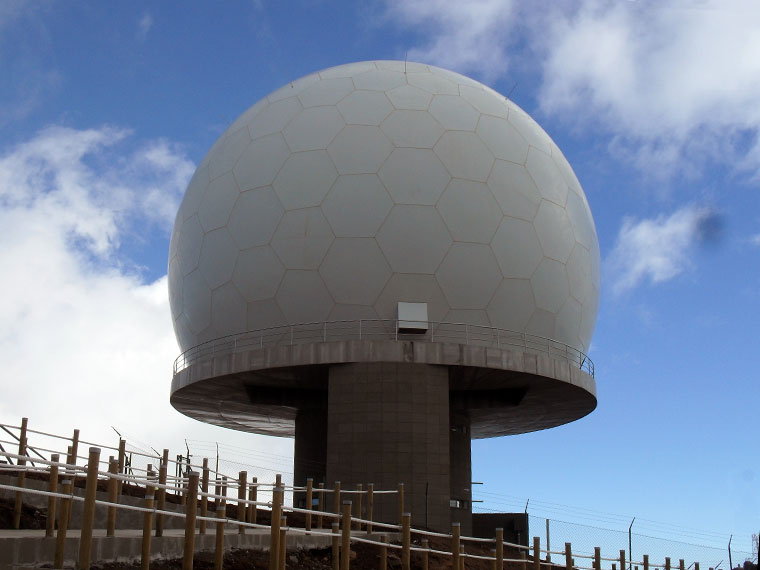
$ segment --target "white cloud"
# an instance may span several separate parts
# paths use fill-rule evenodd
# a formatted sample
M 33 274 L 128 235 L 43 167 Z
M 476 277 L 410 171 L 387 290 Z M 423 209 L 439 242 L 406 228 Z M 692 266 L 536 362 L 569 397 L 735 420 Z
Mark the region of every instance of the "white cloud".
M 607 260 L 607 265 L 613 284 L 613 291 L 618 294 L 631 289 L 647 279 L 653 283 L 660 283 L 673 279 L 691 267 L 691 254 L 695 244 L 701 241 L 713 239 L 713 234 L 717 219 L 714 212 L 704 207 L 688 206 L 678 210 L 669 216 L 661 215 L 653 219 L 635 220 L 631 218 L 624 219 L 614 247 Z
M 138 36 L 141 40 L 145 39 L 152 28 L 154 23 L 153 17 L 147 12 L 143 14 L 138 23 Z
M 463 72 L 475 72 L 487 78 L 499 77 L 506 72 L 508 61 L 506 49 L 510 35 L 507 30 L 511 27 L 510 18 L 513 12 L 512 0 L 479 0 L 468 2 L 453 0 L 387 0 L 388 15 L 405 26 L 424 35 L 423 46 L 411 48 L 408 53 L 409 60 L 427 62 Z
M 126 268 L 133 265 L 120 257 L 118 244 L 136 228 L 157 223 L 168 230 L 180 196 L 195 166 L 166 140 L 131 146 L 127 130 L 112 128 L 77 130 L 57 127 L 49 129 L 0 155 L 0 264 L 5 278 L 0 283 L 0 357 L 4 371 L 0 384 L 0 422 L 17 423 L 21 415 L 30 417 L 30 427 L 67 434 L 77 426 L 86 440 L 115 444 L 111 424 L 131 438 L 183 452 L 184 438 L 263 446 L 287 456 L 292 442 L 266 439 L 215 428 L 188 419 L 172 409 L 168 400 L 172 363 L 178 352 L 171 325 L 166 275 L 148 284 Z

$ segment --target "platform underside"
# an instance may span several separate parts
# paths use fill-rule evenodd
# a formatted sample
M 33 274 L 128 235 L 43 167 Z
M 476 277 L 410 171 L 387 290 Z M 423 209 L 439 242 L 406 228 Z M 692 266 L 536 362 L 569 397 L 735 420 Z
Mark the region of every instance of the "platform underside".
M 267 347 L 217 353 L 192 364 L 173 376 L 170 402 L 179 411 L 198 420 L 233 429 L 275 436 L 294 437 L 297 413 L 327 399 L 330 367 L 355 363 L 400 363 L 448 368 L 450 409 L 467 413 L 470 419 L 472 439 L 516 434 L 546 429 L 574 421 L 593 411 L 596 406 L 596 385 L 593 377 L 561 357 L 508 348 L 485 347 L 443 342 L 423 342 L 411 340 L 350 340 Z

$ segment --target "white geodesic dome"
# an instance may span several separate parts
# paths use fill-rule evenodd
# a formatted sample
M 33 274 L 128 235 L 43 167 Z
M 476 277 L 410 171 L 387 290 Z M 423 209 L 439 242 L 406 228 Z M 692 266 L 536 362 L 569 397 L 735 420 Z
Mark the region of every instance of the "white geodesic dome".
M 347 319 L 396 319 L 398 302 L 427 302 L 429 320 L 488 325 L 553 339 L 586 352 L 596 320 L 600 288 L 599 248 L 591 212 L 580 184 L 558 147 L 529 115 L 497 92 L 467 77 L 432 66 L 394 61 L 373 61 L 338 66 L 302 78 L 275 91 L 242 114 L 215 143 L 194 174 L 178 212 L 170 245 L 169 286 L 174 328 L 182 350 L 225 335 L 283 325 Z

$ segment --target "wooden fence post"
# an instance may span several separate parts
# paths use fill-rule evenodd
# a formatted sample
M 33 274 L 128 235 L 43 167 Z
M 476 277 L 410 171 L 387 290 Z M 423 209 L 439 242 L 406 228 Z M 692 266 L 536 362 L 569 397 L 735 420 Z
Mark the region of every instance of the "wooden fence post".
M 25 470 L 26 460 L 23 456 L 27 454 L 27 434 L 28 418 L 24 417 L 22 420 L 20 430 L 18 452 L 19 457 L 16 462 L 18 468 L 17 483 L 17 487 L 24 488 L 25 484 Z M 19 529 L 21 520 L 23 501 L 23 491 L 17 491 L 15 495 L 13 518 L 13 529 Z
M 369 522 L 373 520 L 374 496 L 374 483 L 369 483 L 367 491 L 367 511 L 366 518 Z M 373 526 L 371 522 L 366 524 L 367 533 L 368 535 L 372 533 Z
M 72 500 L 70 496 L 72 489 L 72 480 L 67 479 L 62 481 L 62 494 L 68 495 L 66 498 L 62 499 L 58 515 L 58 527 L 56 539 L 56 547 L 54 561 L 54 568 L 59 569 L 63 568 L 66 537 L 69 518 L 69 514 Z
M 363 488 L 362 484 L 358 483 L 356 486 L 357 493 L 356 508 L 356 518 L 360 519 L 362 518 Z M 361 531 L 362 523 L 358 521 L 356 523 L 356 528 Z
M 601 551 L 600 547 L 594 547 L 594 566 L 595 570 L 601 570 Z M 648 556 L 644 554 L 644 560 L 645 570 L 648 570 Z
M 189 478 L 187 496 L 185 506 L 186 506 L 185 523 L 183 562 L 182 566 L 183 570 L 192 570 L 193 566 L 195 530 L 199 481 L 199 473 L 191 470 L 188 474 Z
M 340 558 L 340 570 L 348 570 L 350 561 L 350 538 L 352 523 L 351 515 L 352 513 L 352 503 L 349 499 L 343 502 L 341 521 L 341 526 L 342 534 Z
M 566 570 L 572 570 L 573 566 L 573 560 L 572 556 L 571 543 L 567 542 L 565 544 L 565 566 Z
M 164 449 L 159 469 L 158 481 L 159 485 L 166 485 L 168 476 L 168 449 Z M 165 507 L 166 489 L 162 487 L 158 487 L 156 493 L 157 510 L 163 511 Z M 160 512 L 156 514 L 155 527 L 155 537 L 162 537 L 164 528 L 164 515 Z
M 332 534 L 332 570 L 340 570 L 340 551 L 339 547 L 340 543 L 340 526 L 338 522 L 331 522 Z
M 495 543 L 496 566 L 498 570 L 503 570 L 503 528 L 495 528 Z
M 146 485 L 146 491 L 144 503 L 144 507 L 151 510 L 144 513 L 141 556 L 141 570 L 148 570 L 150 565 L 151 540 L 152 524 L 153 519 L 154 495 L 150 488 Z
M 522 560 L 521 565 L 521 570 L 527 570 L 527 555 L 525 550 L 520 550 L 520 559 Z
M 279 526 L 281 514 L 281 508 L 284 494 L 282 488 L 277 487 L 273 489 L 272 498 L 272 506 L 270 524 L 271 529 L 270 540 L 270 555 L 269 570 L 279 570 Z
M 122 438 L 119 439 L 118 454 L 118 473 L 121 475 L 125 475 L 126 444 L 126 440 Z M 118 495 L 122 494 L 124 481 L 119 480 L 117 484 L 118 488 Z
M 254 524 L 258 523 L 257 522 L 257 505 L 252 503 L 248 504 L 248 521 Z M 249 491 L 249 500 L 255 503 L 258 499 L 257 494 L 257 477 L 253 477 L 251 485 Z
M 311 512 L 313 509 L 313 478 L 307 478 L 306 503 L 305 507 L 308 511 L 305 516 L 305 530 L 310 531 L 312 526 L 312 516 Z
M 402 524 L 402 520 L 404 511 L 404 483 L 402 482 L 398 484 L 398 510 L 399 524 Z
M 339 516 L 341 512 L 340 507 L 341 501 L 340 503 L 341 486 L 340 481 L 334 481 L 334 491 L 333 498 L 334 496 L 333 505 L 333 512 Z
M 380 570 L 387 570 L 387 549 L 388 551 L 387 542 L 387 538 L 385 534 L 380 537 L 381 546 L 380 547 Z
M 237 503 L 238 517 L 238 521 L 241 523 L 246 523 L 247 506 L 245 502 L 246 498 L 247 484 L 247 471 L 239 471 L 238 490 L 238 499 Z M 238 526 L 238 534 L 245 534 L 245 525 L 241 524 Z
M 320 482 L 318 486 L 320 491 L 318 495 L 318 509 L 320 513 L 317 517 L 317 528 L 322 529 L 323 527 L 323 516 L 320 512 L 324 512 L 325 501 L 324 484 L 323 482 Z
M 279 570 L 286 570 L 287 541 L 287 517 L 283 515 L 280 519 L 279 553 L 278 558 L 279 566 Z
M 451 543 L 452 563 L 452 569 L 457 570 L 459 567 L 460 542 L 460 538 L 461 526 L 459 522 L 452 522 L 452 539 Z
M 428 570 L 429 566 L 429 541 L 426 537 L 421 540 L 421 545 L 424 550 L 421 555 L 422 566 L 422 570 Z
M 80 539 L 78 570 L 88 570 L 90 566 L 92 535 L 94 521 L 95 505 L 98 477 L 99 460 L 101 449 L 96 447 L 90 447 L 89 452 L 87 474 L 85 490 L 85 498 L 82 516 L 82 521 Z
M 48 498 L 48 509 L 46 525 L 46 537 L 50 537 L 54 536 L 56 510 L 57 502 L 57 498 L 52 496 Z M 48 491 L 52 493 L 57 493 L 58 475 L 58 465 L 51 465 L 50 469 L 48 485 Z M 59 462 L 59 454 L 51 454 L 51 461 L 55 463 Z
M 680 559 L 679 562 L 679 570 L 685 570 L 685 561 L 684 559 Z
M 208 493 L 209 479 L 210 472 L 209 474 L 208 458 L 203 458 L 202 468 L 201 489 L 202 495 L 201 500 L 200 513 L 201 517 L 206 517 L 208 514 L 208 497 L 205 495 Z M 199 534 L 205 534 L 207 529 L 207 521 L 202 519 L 201 518 L 199 525 Z
M 622 548 L 619 552 L 620 558 L 619 556 L 620 562 L 620 566 L 621 570 L 626 570 L 626 551 Z
M 223 499 L 217 501 L 215 515 L 217 519 L 215 530 L 215 558 L 214 556 L 215 565 L 214 566 L 215 570 L 222 570 L 224 554 L 224 528 L 226 516 L 226 504 Z M 219 494 L 218 492 L 214 494 Z
M 111 476 L 108 481 L 108 501 L 113 505 L 109 505 L 107 513 L 107 536 L 114 536 L 116 523 L 117 509 L 115 505 L 118 501 L 118 480 L 113 476 L 117 475 L 118 467 L 118 460 L 113 457 L 109 457 L 109 472 Z
M 533 570 L 540 570 L 541 561 L 540 554 L 540 537 L 533 537 Z
M 410 570 L 410 563 L 411 555 L 410 557 L 411 537 L 410 531 L 411 521 L 411 513 L 403 513 L 402 518 L 402 570 Z
M 666 557 L 665 560 L 665 570 L 671 570 L 671 561 L 670 557 Z

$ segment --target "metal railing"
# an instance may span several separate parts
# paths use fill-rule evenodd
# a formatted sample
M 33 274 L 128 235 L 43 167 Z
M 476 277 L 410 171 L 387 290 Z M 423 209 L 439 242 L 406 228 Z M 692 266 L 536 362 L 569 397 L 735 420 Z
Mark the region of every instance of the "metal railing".
M 413 333 L 399 331 L 399 321 L 394 319 L 360 319 L 328 321 L 280 326 L 229 335 L 202 343 L 183 352 L 174 362 L 173 370 L 175 374 L 206 358 L 235 352 L 281 345 L 291 345 L 324 342 L 354 340 L 411 340 L 427 342 L 448 342 L 466 345 L 502 348 L 517 347 L 530 352 L 563 358 L 594 377 L 594 364 L 585 353 L 562 342 L 540 336 L 488 326 L 459 323 L 427 321 L 428 329 Z

